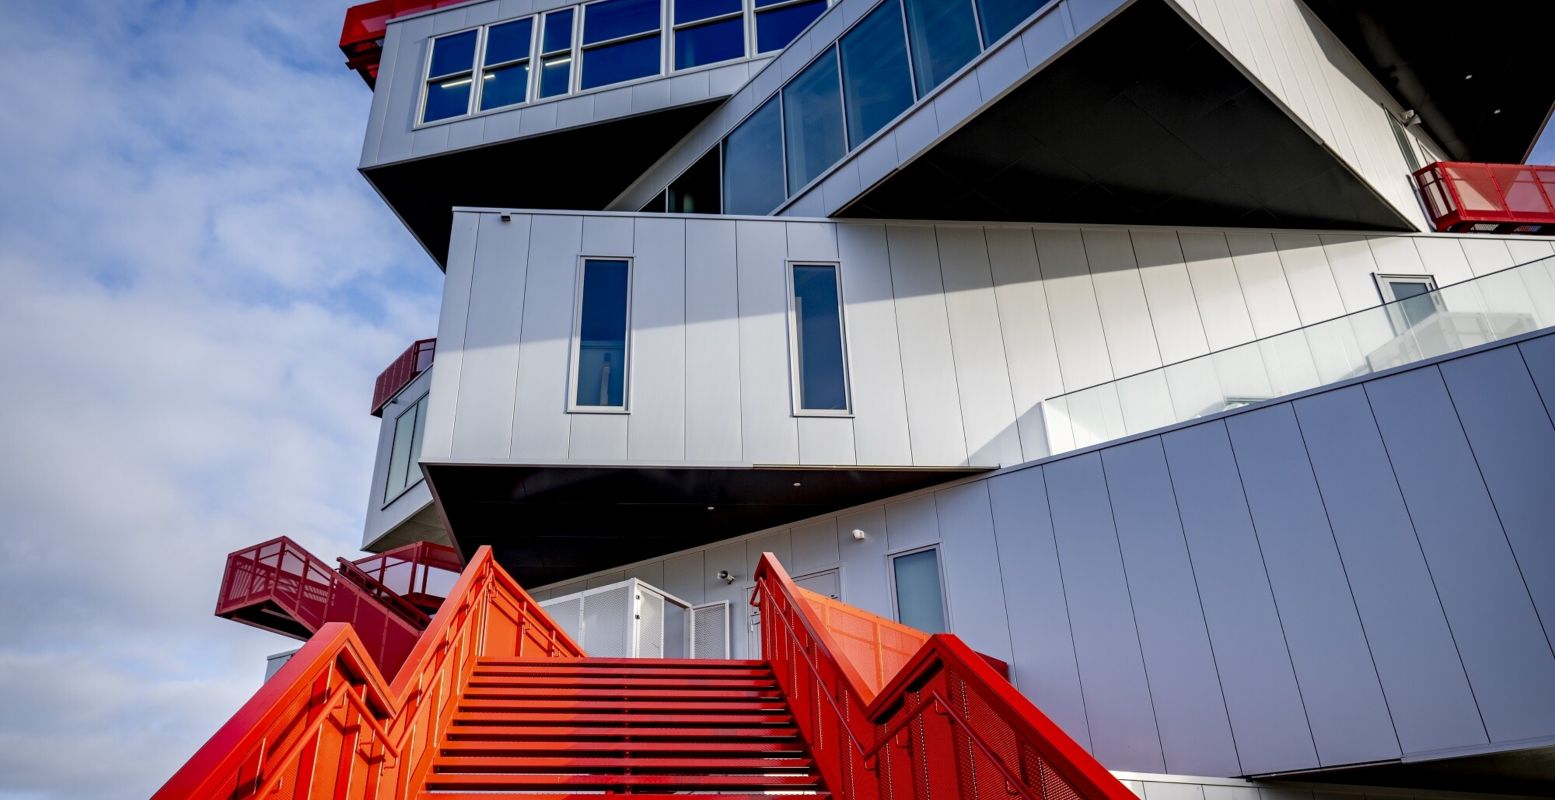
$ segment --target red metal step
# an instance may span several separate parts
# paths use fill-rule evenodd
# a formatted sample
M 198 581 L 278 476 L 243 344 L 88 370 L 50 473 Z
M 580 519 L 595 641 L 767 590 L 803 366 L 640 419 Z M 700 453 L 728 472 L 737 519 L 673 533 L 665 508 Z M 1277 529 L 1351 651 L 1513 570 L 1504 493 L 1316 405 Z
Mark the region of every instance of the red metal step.
M 432 775 L 426 780 L 426 787 L 429 792 L 444 790 L 489 791 L 519 791 L 552 787 L 608 789 L 626 787 L 656 788 L 660 791 L 680 791 L 702 789 L 774 789 L 819 787 L 819 777 L 812 775 L 778 775 L 640 774 L 469 774 L 465 775 Z
M 585 714 L 558 712 L 510 712 L 474 713 L 462 712 L 455 715 L 453 722 L 455 726 L 489 725 L 493 724 L 588 725 L 615 723 L 664 725 L 693 725 L 748 726 L 793 724 L 793 718 L 787 714 L 649 714 L 615 713 Z
M 543 687 L 517 687 L 495 686 L 472 682 L 463 696 L 467 699 L 519 701 L 532 700 L 570 698 L 578 700 L 602 699 L 625 700 L 681 700 L 691 702 L 749 700 L 771 700 L 782 701 L 782 695 L 774 688 L 711 689 L 687 688 L 670 689 L 627 687 L 569 687 L 565 686 Z
M 439 791 L 435 793 L 425 792 L 417 796 L 419 800 L 494 800 L 494 795 L 488 792 L 477 792 L 469 793 L 454 791 Z M 522 800 L 600 800 L 601 795 L 596 793 L 562 794 L 525 792 L 522 796 Z M 764 794 L 698 793 L 693 800 L 773 800 L 774 795 Z M 824 790 L 784 790 L 782 795 L 805 798 L 830 798 L 830 793 Z
M 481 741 L 459 741 L 445 742 L 440 749 L 443 754 L 452 757 L 497 757 L 539 755 L 562 753 L 610 753 L 617 752 L 682 754 L 692 752 L 701 757 L 711 757 L 723 754 L 736 757 L 757 753 L 775 755 L 805 752 L 805 746 L 796 739 L 784 740 L 772 740 L 702 741 L 691 744 L 681 741 L 639 741 L 634 730 L 631 740 L 613 740 Z
M 683 701 L 626 700 L 532 699 L 518 701 L 496 697 L 471 696 L 467 694 L 459 705 L 461 711 L 474 712 L 500 712 L 510 710 L 516 706 L 535 711 L 570 711 L 578 713 L 599 712 L 647 712 L 654 711 L 691 713 L 728 712 L 743 713 L 766 712 L 782 713 L 788 708 L 783 700 L 774 701 L 755 698 L 738 701 L 709 701 L 693 702 Z
M 677 757 L 611 757 L 463 756 L 438 758 L 434 769 L 440 774 L 505 773 L 574 773 L 586 771 L 629 770 L 635 773 L 657 772 L 674 773 L 703 772 L 725 774 L 807 771 L 814 765 L 809 757 L 784 757 L 768 758 L 732 757 L 716 758 L 692 757 L 682 754 Z
M 701 678 L 691 681 L 681 678 L 636 678 L 631 676 L 609 677 L 524 676 L 518 675 L 509 676 L 485 674 L 477 672 L 470 682 L 471 687 L 531 687 L 538 688 L 551 687 L 675 688 L 682 688 L 702 690 L 740 688 L 777 689 L 776 680 L 771 678 L 739 678 L 733 679 Z
M 672 740 L 680 743 L 689 740 L 722 740 L 737 739 L 747 741 L 797 740 L 799 733 L 790 720 L 789 726 L 757 727 L 700 727 L 696 728 L 676 727 L 565 726 L 523 725 L 468 725 L 451 727 L 447 733 L 447 741 L 561 741 L 630 738 L 634 740 Z M 684 744 L 689 748 L 696 744 Z

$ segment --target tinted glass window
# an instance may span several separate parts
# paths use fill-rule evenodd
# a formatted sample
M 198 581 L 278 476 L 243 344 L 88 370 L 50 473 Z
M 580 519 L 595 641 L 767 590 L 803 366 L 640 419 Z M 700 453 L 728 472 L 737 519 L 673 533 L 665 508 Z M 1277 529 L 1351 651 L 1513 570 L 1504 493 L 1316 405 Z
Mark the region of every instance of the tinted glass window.
M 979 17 L 984 35 L 984 42 L 993 43 L 1040 8 L 1048 4 L 1052 0 L 977 0 Z
M 660 36 L 655 35 L 590 49 L 584 52 L 580 86 L 585 89 L 611 84 L 660 73 Z
M 765 215 L 774 210 L 785 198 L 779 102 L 775 96 L 728 135 L 724 145 L 723 190 L 723 213 Z
M 694 213 L 713 214 L 720 213 L 719 178 L 719 152 L 716 146 L 668 186 L 668 210 L 672 213 Z
M 390 502 L 410 486 L 420 481 L 422 476 L 418 465 L 425 424 L 425 413 L 428 395 L 423 395 L 416 403 L 401 413 L 395 422 L 384 495 L 384 503 Z
M 623 407 L 626 364 L 629 263 L 623 260 L 600 260 L 590 259 L 585 261 L 580 309 L 575 402 L 577 406 L 600 407 Z
M 946 632 L 941 585 L 936 550 L 930 549 L 896 557 L 893 561 L 898 618 L 901 623 L 928 633 Z
M 919 97 L 927 93 L 972 59 L 980 51 L 970 0 L 903 0 L 905 5 L 909 44 Z
M 674 22 L 678 24 L 742 11 L 742 0 L 674 0 Z
M 480 109 L 485 110 L 525 102 L 529 70 L 527 62 L 514 65 L 484 71 L 480 104 Z
M 871 13 L 840 41 L 840 53 L 850 147 L 860 144 L 911 105 L 914 99 L 900 10 L 899 0 L 890 0 Z
M 542 52 L 549 53 L 570 49 L 572 42 L 572 30 L 573 10 L 569 8 L 547 14 L 544 22 Z
M 539 97 L 550 97 L 564 94 L 569 91 L 570 71 L 572 60 L 570 53 L 558 56 L 545 58 L 541 63 L 539 87 Z
M 1394 280 L 1388 282 L 1394 300 L 1398 301 L 1395 306 L 1407 326 L 1415 326 L 1437 312 L 1436 297 L 1431 294 L 1431 285 L 1424 281 L 1404 281 Z
M 793 309 L 796 369 L 799 380 L 799 406 L 801 410 L 844 410 L 848 408 L 846 386 L 840 300 L 835 265 L 795 265 L 793 269 Z
M 433 78 L 469 71 L 473 68 L 477 31 L 471 30 L 434 40 L 429 76 Z
M 660 25 L 660 0 L 606 0 L 585 7 L 584 43 L 589 44 L 658 29 Z
M 758 11 L 756 15 L 757 41 L 757 52 L 768 52 L 781 49 L 786 46 L 817 17 L 826 10 L 826 0 L 813 0 L 767 11 Z M 758 2 L 758 6 L 765 4 Z
M 744 20 L 741 15 L 722 20 L 678 29 L 675 33 L 675 69 L 681 69 L 719 62 L 743 56 L 745 51 Z
M 533 18 L 523 19 L 490 27 L 487 33 L 486 56 L 483 63 L 488 66 L 514 60 L 527 59 L 530 54 Z
M 458 78 L 428 85 L 424 121 L 428 122 L 461 115 L 468 113 L 471 90 L 473 82 L 471 77 L 466 76 Z
M 840 158 L 845 150 L 840 87 L 835 49 L 828 49 L 826 53 L 789 82 L 783 90 L 783 102 L 788 175 L 788 184 L 791 193 L 798 191 Z

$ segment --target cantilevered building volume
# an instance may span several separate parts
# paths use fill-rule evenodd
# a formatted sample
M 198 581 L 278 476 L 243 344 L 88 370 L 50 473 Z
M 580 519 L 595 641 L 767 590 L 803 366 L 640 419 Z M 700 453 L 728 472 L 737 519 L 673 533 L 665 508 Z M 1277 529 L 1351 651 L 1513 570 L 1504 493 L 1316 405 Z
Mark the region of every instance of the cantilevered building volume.
M 167 785 L 159 797 L 456 797 L 593 793 L 827 794 L 845 798 L 1243 798 L 1552 796 L 1555 780 L 1555 167 L 1522 165 L 1555 100 L 1548 55 L 1555 4 L 1307 0 L 381 0 L 349 9 L 341 47 L 373 92 L 360 171 L 446 274 L 437 337 L 416 342 L 378 379 L 371 410 L 383 423 L 360 560 L 325 564 L 281 537 L 230 556 L 216 613 L 308 641 Z

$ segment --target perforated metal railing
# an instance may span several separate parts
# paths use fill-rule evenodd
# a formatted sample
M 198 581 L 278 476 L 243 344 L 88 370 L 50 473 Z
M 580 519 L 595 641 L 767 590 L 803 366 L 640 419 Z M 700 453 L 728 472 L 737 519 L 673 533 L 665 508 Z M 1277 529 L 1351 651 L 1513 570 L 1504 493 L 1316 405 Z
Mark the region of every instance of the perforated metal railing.
M 864 678 L 846 657 L 816 610 L 769 552 L 758 565 L 752 602 L 761 608 L 761 643 L 829 789 L 840 798 L 907 800 L 990 800 L 1022 797 L 1028 800 L 1136 800 L 1134 795 L 954 635 L 931 635 L 871 701 Z
M 1413 176 L 1434 226 L 1440 232 L 1486 231 L 1555 234 L 1555 166 L 1450 162 L 1437 162 L 1418 170 Z
M 818 615 L 822 625 L 840 649 L 838 655 L 852 664 L 864 682 L 865 702 L 871 701 L 890 679 L 897 674 L 929 639 L 929 634 L 800 587 L 799 594 Z
M 371 415 L 380 416 L 385 405 L 414 379 L 431 367 L 435 357 L 436 338 L 417 340 L 384 369 L 376 379 L 371 409 Z

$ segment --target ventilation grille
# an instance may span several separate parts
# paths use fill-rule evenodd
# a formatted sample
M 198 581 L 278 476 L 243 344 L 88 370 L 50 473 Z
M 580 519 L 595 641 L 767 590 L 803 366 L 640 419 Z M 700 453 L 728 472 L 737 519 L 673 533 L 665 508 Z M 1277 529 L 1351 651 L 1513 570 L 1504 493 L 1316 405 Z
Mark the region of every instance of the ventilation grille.
M 714 603 L 695 606 L 691 609 L 692 647 L 691 657 L 702 659 L 726 659 L 730 658 L 729 611 L 729 604 L 726 600 Z
M 631 633 L 633 610 L 634 583 L 629 581 L 583 595 L 583 623 L 584 635 L 581 642 L 585 651 L 591 655 L 606 657 L 631 657 L 635 655 L 631 650 Z
M 638 595 L 636 656 L 642 658 L 664 658 L 664 597 L 655 592 L 644 590 L 640 585 Z

